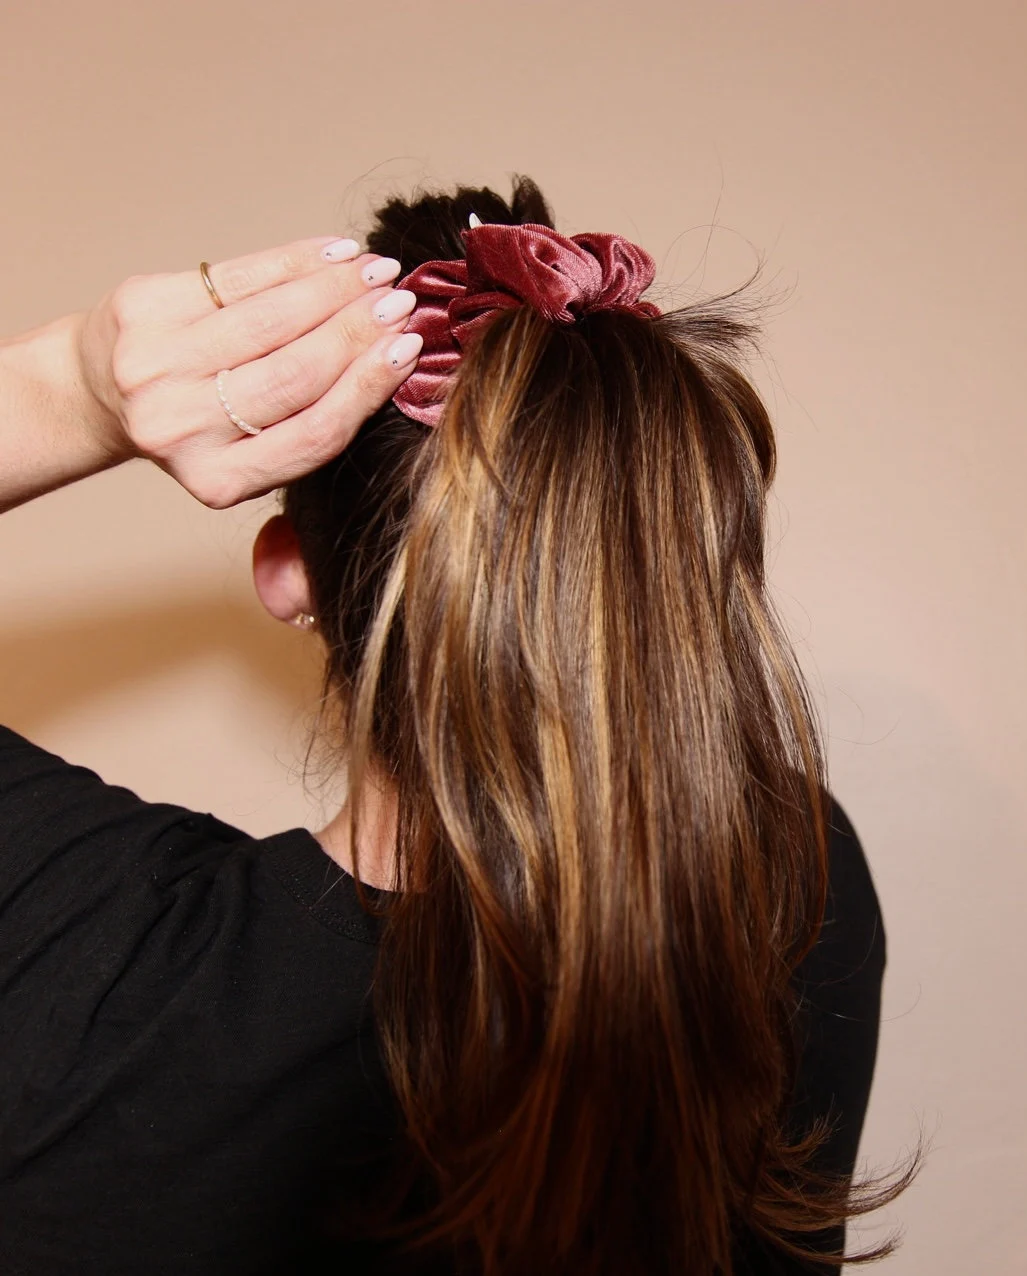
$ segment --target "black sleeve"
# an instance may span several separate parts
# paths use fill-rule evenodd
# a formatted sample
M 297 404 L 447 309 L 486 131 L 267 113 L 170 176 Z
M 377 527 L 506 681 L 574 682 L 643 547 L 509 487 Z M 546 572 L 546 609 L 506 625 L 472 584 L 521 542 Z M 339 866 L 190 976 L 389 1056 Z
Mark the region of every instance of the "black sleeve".
M 865 856 L 849 817 L 835 800 L 830 813 L 829 866 L 829 891 L 823 926 L 817 942 L 796 973 L 796 986 L 800 996 L 800 1062 L 793 1119 L 797 1127 L 804 1130 L 817 1118 L 828 1117 L 833 1129 L 817 1160 L 823 1171 L 852 1177 L 875 1067 L 879 1027 L 881 992 L 886 959 L 886 941 L 881 910 Z
M 148 849 L 155 858 L 161 854 L 160 832 L 190 817 L 182 808 L 145 803 L 131 791 L 104 783 L 98 775 L 83 767 L 74 766 L 36 746 L 9 729 L 0 726 L 0 942 L 16 934 L 20 944 L 41 948 L 54 936 L 89 925 L 89 918 L 124 881 L 126 871 L 137 871 Z
M 48 1041 L 52 1049 L 58 1036 L 56 1019 L 64 1023 L 67 1040 L 96 1026 L 96 1007 L 86 1004 L 86 995 L 115 996 L 125 961 L 168 902 L 162 888 L 168 879 L 193 867 L 177 858 L 184 834 L 194 830 L 199 819 L 181 808 L 146 803 L 127 789 L 107 785 L 91 770 L 70 764 L 0 726 L 0 1041 L 7 1059 L 6 1076 L 27 1067 L 26 1040 Z M 56 998 L 44 1025 L 40 1006 L 50 994 Z M 39 1060 L 44 1078 L 60 1065 Z
M 336 896 L 334 867 L 303 829 L 257 841 L 205 814 L 151 803 L 0 728 L 0 1272 L 8 1276 L 277 1276 L 295 1269 L 283 1261 L 308 1233 L 310 1208 L 324 1190 L 325 1169 L 370 1121 L 365 1005 L 376 948 L 320 921 L 318 901 Z
M 832 798 L 829 814 L 829 888 L 823 924 L 817 942 L 796 971 L 794 983 L 799 1002 L 797 1026 L 798 1071 L 788 1124 L 792 1136 L 801 1137 L 819 1120 L 828 1120 L 831 1131 L 819 1150 L 812 1168 L 834 1175 L 852 1178 L 869 1098 L 877 1051 L 881 993 L 886 955 L 884 927 L 879 903 L 862 846 L 844 809 Z M 838 1269 L 825 1264 L 801 1263 L 749 1237 L 737 1259 L 738 1276 L 828 1276 Z M 839 1252 L 845 1243 L 844 1229 L 838 1228 L 801 1240 L 816 1252 Z

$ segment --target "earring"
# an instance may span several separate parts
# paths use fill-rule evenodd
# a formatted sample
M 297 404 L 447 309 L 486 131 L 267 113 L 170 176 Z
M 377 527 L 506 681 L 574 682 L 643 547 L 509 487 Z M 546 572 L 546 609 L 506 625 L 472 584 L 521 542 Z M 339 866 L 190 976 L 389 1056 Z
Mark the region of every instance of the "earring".
M 314 628 L 316 624 L 316 619 L 314 615 L 303 612 L 299 612 L 288 622 L 299 629 L 310 630 Z

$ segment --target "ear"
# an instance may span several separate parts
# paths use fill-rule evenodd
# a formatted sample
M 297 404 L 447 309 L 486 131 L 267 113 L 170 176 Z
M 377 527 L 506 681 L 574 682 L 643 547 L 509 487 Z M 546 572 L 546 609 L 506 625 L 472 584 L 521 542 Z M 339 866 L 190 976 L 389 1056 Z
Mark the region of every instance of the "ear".
M 297 536 L 290 520 L 284 515 L 276 515 L 264 524 L 256 538 L 253 549 L 253 573 L 256 592 L 267 611 L 275 618 L 283 621 L 294 622 L 298 615 L 311 613 L 311 596 L 305 568 L 300 553 Z

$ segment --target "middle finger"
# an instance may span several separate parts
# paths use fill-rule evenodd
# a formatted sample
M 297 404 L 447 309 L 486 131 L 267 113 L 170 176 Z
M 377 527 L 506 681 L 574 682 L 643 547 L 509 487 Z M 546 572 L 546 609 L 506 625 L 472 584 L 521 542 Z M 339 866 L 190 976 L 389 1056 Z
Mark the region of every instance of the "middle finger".
M 401 268 L 397 261 L 365 254 L 351 263 L 337 265 L 305 278 L 285 283 L 213 313 L 194 323 L 187 334 L 183 361 L 191 372 L 209 376 L 223 368 L 233 368 L 263 357 L 309 333 L 352 302 L 396 278 Z

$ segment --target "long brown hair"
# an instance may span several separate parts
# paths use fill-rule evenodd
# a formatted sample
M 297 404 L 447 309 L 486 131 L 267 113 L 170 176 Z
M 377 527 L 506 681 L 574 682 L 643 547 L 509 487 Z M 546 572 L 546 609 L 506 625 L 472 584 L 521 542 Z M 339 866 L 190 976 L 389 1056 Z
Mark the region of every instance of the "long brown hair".
M 299 533 L 329 651 L 328 681 L 342 706 L 355 821 L 368 764 L 382 769 L 398 791 L 397 889 L 382 940 L 375 994 L 384 1057 L 410 1143 L 437 1190 L 420 1232 L 470 1249 L 486 1275 L 731 1273 L 734 1237 L 744 1229 L 798 1254 L 807 1236 L 889 1199 L 899 1187 L 860 1188 L 815 1173 L 811 1162 L 822 1130 L 790 1138 L 784 1120 L 794 1070 L 792 972 L 815 940 L 825 906 L 827 789 L 822 742 L 802 678 L 764 588 L 764 501 L 776 467 L 772 424 L 737 358 L 756 334 L 732 296 L 695 304 L 653 320 L 613 311 L 558 327 L 527 308 L 502 312 L 464 358 L 440 427 L 430 431 L 387 407 L 370 420 L 340 460 L 288 489 L 285 506 Z M 510 205 L 486 189 L 388 203 L 367 243 L 412 268 L 431 258 L 457 258 L 470 211 L 487 221 L 553 223 L 537 187 L 518 179 Z

